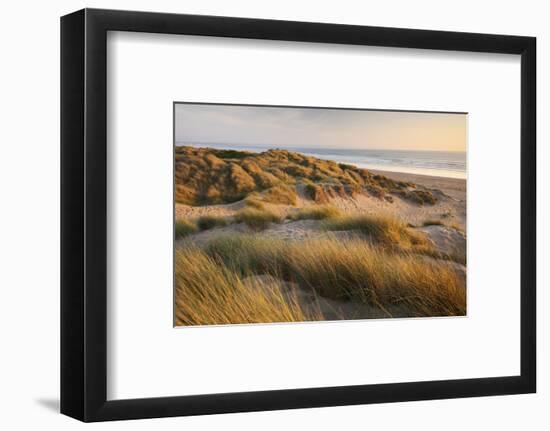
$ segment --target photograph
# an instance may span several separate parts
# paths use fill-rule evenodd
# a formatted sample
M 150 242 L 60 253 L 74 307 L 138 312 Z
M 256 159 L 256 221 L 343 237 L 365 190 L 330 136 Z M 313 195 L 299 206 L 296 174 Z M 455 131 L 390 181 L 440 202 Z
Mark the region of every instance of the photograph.
M 467 315 L 466 264 L 466 179 L 467 113 L 185 103 L 174 103 L 174 326 L 184 326 L 458 316 Z

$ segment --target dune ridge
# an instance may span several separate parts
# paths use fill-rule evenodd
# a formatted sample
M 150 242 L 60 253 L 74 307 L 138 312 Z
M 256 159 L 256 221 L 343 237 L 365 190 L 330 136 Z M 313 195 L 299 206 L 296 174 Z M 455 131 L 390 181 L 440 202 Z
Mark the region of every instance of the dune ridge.
M 407 181 L 394 180 L 386 176 L 350 165 L 323 160 L 287 150 L 273 149 L 259 153 L 231 150 L 177 146 L 175 150 L 175 198 L 177 203 L 189 205 L 206 205 L 228 203 L 240 200 L 255 192 L 263 192 L 278 188 L 284 188 L 290 196 L 301 188 L 315 203 L 325 203 L 334 197 L 353 197 L 360 193 L 366 193 L 374 197 L 391 202 L 395 196 L 422 205 L 434 205 L 438 198 L 426 188 Z M 291 197 L 287 202 L 292 203 Z

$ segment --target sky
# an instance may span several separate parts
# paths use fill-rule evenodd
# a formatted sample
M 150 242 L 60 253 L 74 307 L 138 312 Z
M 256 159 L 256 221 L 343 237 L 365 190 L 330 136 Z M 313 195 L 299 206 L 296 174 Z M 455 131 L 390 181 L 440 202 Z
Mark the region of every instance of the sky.
M 442 151 L 466 151 L 467 133 L 467 114 L 462 114 L 328 109 L 324 108 L 298 108 L 225 105 L 175 104 L 175 138 L 177 144 L 210 143 L 288 148 L 335 148 L 358 149 L 411 150 Z

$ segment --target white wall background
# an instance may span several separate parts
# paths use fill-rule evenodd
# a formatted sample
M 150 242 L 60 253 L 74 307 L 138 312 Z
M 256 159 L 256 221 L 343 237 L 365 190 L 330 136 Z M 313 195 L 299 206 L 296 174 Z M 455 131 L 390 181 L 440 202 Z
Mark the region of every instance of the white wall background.
M 537 36 L 538 40 L 539 244 L 539 320 L 539 392 L 535 395 L 482 398 L 213 416 L 124 422 L 93 425 L 97 430 L 115 427 L 122 429 L 234 429 L 245 430 L 268 429 L 307 429 L 326 430 L 359 428 L 384 429 L 460 430 L 484 428 L 506 430 L 526 429 L 541 430 L 550 427 L 550 372 L 545 364 L 550 362 L 550 318 L 547 312 L 550 298 L 544 287 L 550 282 L 546 241 L 550 241 L 550 230 L 542 224 L 543 217 L 548 217 L 550 197 L 546 191 L 550 176 L 541 169 L 550 162 L 550 154 L 542 145 L 548 138 L 548 128 L 542 120 L 548 116 L 545 106 L 550 99 L 550 90 L 544 76 L 548 74 L 550 30 L 547 24 L 548 12 L 543 1 L 527 0 L 520 2 L 462 0 L 454 3 L 422 0 L 373 2 L 284 0 L 260 2 L 252 0 L 207 0 L 182 2 L 135 0 L 87 1 L 54 0 L 50 2 L 24 1 L 7 3 L 2 10 L 0 86 L 1 115 L 0 138 L 0 177 L 2 204 L 0 212 L 0 293 L 1 344 L 0 367 L 0 424 L 7 429 L 22 429 L 37 426 L 59 429 L 73 429 L 84 425 L 58 414 L 59 312 L 59 16 L 84 7 L 97 7 L 266 18 L 525 35 Z
M 364 47 L 343 49 L 328 45 L 236 40 L 114 32 L 108 36 L 108 172 L 109 184 L 108 257 L 108 399 L 116 399 L 225 392 L 483 377 L 519 374 L 520 172 L 519 148 L 520 56 L 474 54 Z M 464 319 L 416 319 L 289 325 L 247 325 L 173 330 L 170 312 L 173 302 L 172 278 L 173 224 L 172 181 L 172 103 L 173 99 L 320 106 L 374 106 L 378 108 L 468 111 L 468 317 Z M 508 226 L 507 247 L 493 247 L 502 241 L 502 225 Z M 145 246 L 136 247 L 136 231 Z M 208 370 L 207 383 L 199 370 Z M 494 213 L 499 215 L 500 224 L 494 223 Z M 265 82 L 281 83 L 266 87 Z M 500 159 L 495 163 L 495 148 Z

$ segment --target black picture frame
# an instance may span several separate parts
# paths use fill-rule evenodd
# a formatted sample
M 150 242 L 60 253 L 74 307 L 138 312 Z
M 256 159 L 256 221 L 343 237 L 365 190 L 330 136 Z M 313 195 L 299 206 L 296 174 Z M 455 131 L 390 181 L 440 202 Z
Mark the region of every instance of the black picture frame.
M 536 389 L 536 38 L 511 36 L 267 20 L 90 9 L 84 9 L 61 18 L 61 413 L 83 421 L 98 421 L 347 405 L 482 396 L 533 393 Z M 484 378 L 298 389 L 118 400 L 107 401 L 107 143 L 107 43 L 107 31 L 122 31 L 324 43 L 511 54 L 521 55 L 521 356 L 521 375 Z

